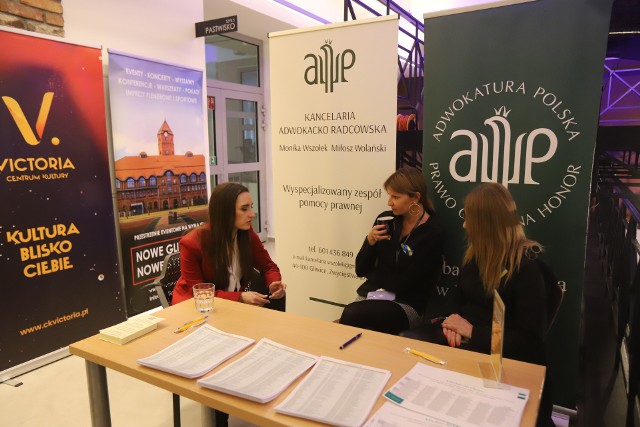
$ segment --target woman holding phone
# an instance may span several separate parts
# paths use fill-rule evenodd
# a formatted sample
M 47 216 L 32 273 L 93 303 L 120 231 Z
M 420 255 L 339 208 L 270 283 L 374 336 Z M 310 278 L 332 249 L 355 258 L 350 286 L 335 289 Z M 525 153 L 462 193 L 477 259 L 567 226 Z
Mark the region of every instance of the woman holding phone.
M 418 325 L 442 269 L 444 236 L 431 203 L 428 199 L 426 182 L 421 172 L 413 168 L 402 168 L 395 172 L 382 184 L 388 194 L 388 205 L 391 209 L 378 215 L 356 258 L 356 274 L 360 277 L 366 277 L 366 281 L 357 289 L 357 299 L 345 308 L 340 319 L 340 323 L 397 335 L 401 331 Z
M 215 187 L 209 200 L 209 220 L 206 224 L 191 231 L 180 240 L 181 275 L 174 289 L 172 305 L 193 297 L 192 288 L 196 283 L 211 282 L 216 285 L 215 296 L 222 298 L 258 306 L 264 306 L 284 311 L 286 285 L 282 283 L 279 269 L 266 250 L 251 225 L 256 215 L 253 209 L 253 203 L 251 195 L 246 187 L 237 183 L 222 183 Z

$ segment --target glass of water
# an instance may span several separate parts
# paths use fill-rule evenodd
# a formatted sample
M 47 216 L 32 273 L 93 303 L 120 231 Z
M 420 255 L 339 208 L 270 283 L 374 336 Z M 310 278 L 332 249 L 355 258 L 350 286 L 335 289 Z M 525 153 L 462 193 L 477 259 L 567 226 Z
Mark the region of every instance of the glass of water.
M 213 311 L 214 307 L 214 301 L 215 285 L 212 283 L 199 283 L 193 286 L 193 292 L 195 304 L 197 310 L 202 313 L 207 313 Z

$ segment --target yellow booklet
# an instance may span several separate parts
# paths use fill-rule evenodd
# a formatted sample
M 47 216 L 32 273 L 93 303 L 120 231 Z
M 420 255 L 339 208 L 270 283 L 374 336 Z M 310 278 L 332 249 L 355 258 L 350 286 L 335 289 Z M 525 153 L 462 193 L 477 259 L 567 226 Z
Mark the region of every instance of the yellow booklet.
M 99 338 L 106 341 L 122 345 L 130 341 L 156 329 L 159 322 L 164 319 L 149 315 L 142 315 L 133 317 L 124 322 L 120 323 L 99 331 Z

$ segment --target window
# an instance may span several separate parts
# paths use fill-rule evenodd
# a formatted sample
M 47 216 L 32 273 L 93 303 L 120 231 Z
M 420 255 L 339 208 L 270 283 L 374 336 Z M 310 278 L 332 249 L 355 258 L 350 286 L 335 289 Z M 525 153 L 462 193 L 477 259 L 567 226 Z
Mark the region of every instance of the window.
M 218 80 L 227 82 L 259 87 L 260 85 L 259 67 L 258 46 L 250 43 L 230 38 L 223 35 L 213 35 L 205 37 L 206 74 L 208 79 Z

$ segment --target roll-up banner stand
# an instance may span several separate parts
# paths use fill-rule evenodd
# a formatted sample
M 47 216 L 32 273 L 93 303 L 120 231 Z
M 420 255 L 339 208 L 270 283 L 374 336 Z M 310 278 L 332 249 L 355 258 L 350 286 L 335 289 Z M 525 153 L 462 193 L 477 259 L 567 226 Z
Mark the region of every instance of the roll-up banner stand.
M 71 343 L 96 333 L 101 328 L 120 322 L 126 318 L 119 271 L 108 156 L 101 49 L 73 44 L 51 37 L 38 37 L 21 32 L 0 30 L 0 194 L 3 201 L 0 226 L 0 285 L 3 301 L 0 319 L 0 380 L 6 379 L 51 361 L 46 358 Z
M 335 304 L 346 304 L 355 299 L 357 286 L 365 279 L 355 277 L 354 266 L 355 257 L 377 214 L 385 209 L 387 197 L 381 185 L 395 169 L 395 146 L 397 103 L 398 19 L 396 15 L 275 33 L 269 35 L 275 229 L 277 234 L 277 261 L 287 285 L 287 311 L 333 320 L 340 315 L 342 308 Z
M 208 147 L 201 130 L 205 127 L 203 105 L 203 72 L 109 50 L 109 94 L 112 122 L 116 196 L 128 313 L 132 314 L 147 310 L 159 304 L 153 287 L 141 288 L 160 276 L 165 256 L 179 250 L 178 242 L 181 236 L 207 220 L 208 191 L 205 156 Z
M 431 189 L 434 201 L 448 232 L 448 245 L 441 297 L 433 301 L 432 311 L 442 310 L 455 290 L 465 244 L 463 226 L 463 198 L 477 183 L 491 181 L 503 183 L 515 198 L 527 235 L 545 245 L 543 257 L 552 267 L 565 291 L 562 306 L 548 338 L 550 370 L 553 378 L 554 403 L 575 408 L 579 360 L 580 322 L 590 182 L 596 135 L 603 68 L 612 0 L 539 0 L 528 2 L 498 2 L 481 10 L 464 9 L 425 15 L 424 161 L 423 170 Z

